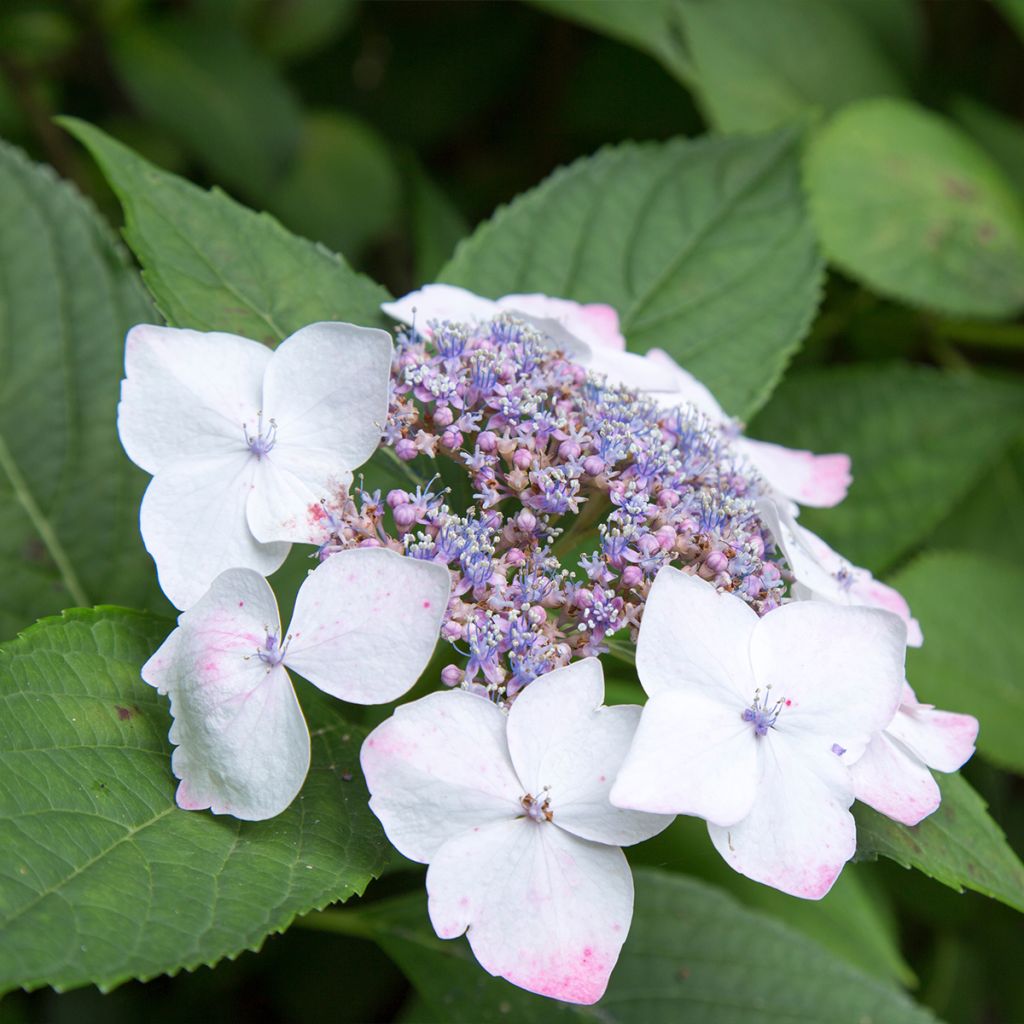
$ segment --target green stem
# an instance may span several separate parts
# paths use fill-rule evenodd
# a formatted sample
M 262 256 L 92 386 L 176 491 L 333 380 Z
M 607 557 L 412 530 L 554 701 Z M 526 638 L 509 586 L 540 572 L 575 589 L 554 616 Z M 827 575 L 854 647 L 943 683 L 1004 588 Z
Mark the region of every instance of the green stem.
M 399 468 L 402 473 L 411 483 L 414 487 L 418 487 L 423 483 L 406 462 L 399 458 L 393 448 L 387 445 L 383 445 L 381 450 L 387 453 L 387 457 Z
M 36 502 L 10 451 L 2 437 L 0 437 L 0 467 L 9 479 L 16 499 L 24 510 L 58 569 L 64 584 L 74 603 L 79 606 L 88 606 L 90 602 L 87 594 L 79 579 L 72 563 L 53 527 Z
M 1024 324 L 998 323 L 979 321 L 941 321 L 933 321 L 933 330 L 937 337 L 958 343 L 970 344 L 995 348 L 1024 349 Z

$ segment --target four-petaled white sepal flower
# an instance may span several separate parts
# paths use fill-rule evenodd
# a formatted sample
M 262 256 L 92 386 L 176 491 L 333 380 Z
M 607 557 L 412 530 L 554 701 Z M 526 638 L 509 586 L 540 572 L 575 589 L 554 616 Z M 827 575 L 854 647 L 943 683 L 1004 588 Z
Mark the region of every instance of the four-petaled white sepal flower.
M 799 524 L 794 515 L 795 509 L 786 502 L 764 499 L 759 504 L 759 512 L 775 538 L 794 575 L 793 596 L 800 600 L 817 599 L 843 605 L 873 607 L 888 611 L 900 617 L 906 625 L 908 646 L 920 647 L 924 641 L 920 624 L 912 615 L 908 603 L 898 591 L 874 578 L 868 570 L 852 565 L 819 537 Z
M 658 573 L 646 603 L 637 645 L 637 673 L 649 697 L 635 738 L 610 795 L 616 806 L 652 811 L 696 815 L 707 820 L 712 841 L 725 860 L 740 873 L 791 894 L 814 899 L 823 897 L 855 850 L 855 826 L 850 810 L 854 787 L 847 763 L 858 759 L 873 736 L 890 723 L 899 704 L 903 684 L 906 630 L 900 618 L 874 609 L 841 607 L 819 602 L 793 602 L 759 617 L 743 600 L 670 566 Z
M 142 669 L 143 680 L 171 697 L 173 758 L 171 767 L 180 781 L 176 803 L 185 810 L 209 809 L 250 821 L 273 817 L 288 806 L 301 788 L 310 762 L 310 736 L 286 668 L 293 669 L 326 693 L 356 704 L 373 704 L 394 701 L 410 688 L 427 665 L 437 639 L 450 588 L 450 574 L 441 566 L 411 559 L 383 549 L 350 549 L 331 556 L 308 576 L 299 591 L 289 632 L 282 634 L 276 601 L 267 580 L 252 569 L 230 569 L 219 575 L 205 597 L 179 617 L 179 625 Z
M 387 332 L 341 323 L 314 323 L 296 332 L 274 350 L 236 335 L 140 325 L 129 331 L 118 419 L 119 436 L 130 459 L 153 476 L 142 503 L 140 521 L 144 544 L 156 562 L 161 587 L 176 607 L 187 608 L 199 598 L 223 569 L 246 567 L 268 576 L 283 563 L 291 542 L 314 542 L 320 501 L 335 496 L 378 445 L 387 416 L 392 344 Z
M 936 710 L 932 705 L 919 703 L 911 687 L 905 683 L 900 708 L 890 724 L 873 738 L 864 754 L 851 767 L 855 797 L 885 815 L 906 825 L 915 825 L 939 808 L 942 793 L 928 768 L 947 773 L 958 770 L 973 754 L 979 726 L 977 720 L 969 715 Z
M 466 934 L 474 954 L 486 970 L 530 991 L 577 1003 L 593 1003 L 602 996 L 628 930 L 633 910 L 632 876 L 621 848 L 659 833 L 672 818 L 616 809 L 607 794 L 636 728 L 641 709 L 634 706 L 601 707 L 605 687 L 599 662 L 591 657 L 537 678 L 520 694 L 507 714 L 483 697 L 461 690 L 437 693 L 401 707 L 365 740 L 360 760 L 372 795 L 370 804 L 393 844 L 407 857 L 429 865 L 426 881 L 431 922 L 442 939 Z

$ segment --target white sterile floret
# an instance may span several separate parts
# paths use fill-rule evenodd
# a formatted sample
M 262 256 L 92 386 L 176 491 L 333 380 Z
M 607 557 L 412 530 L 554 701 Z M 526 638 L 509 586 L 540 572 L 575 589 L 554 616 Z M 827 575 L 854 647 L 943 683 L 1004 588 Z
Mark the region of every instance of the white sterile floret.
M 333 497 L 378 446 L 387 414 L 392 344 L 387 332 L 341 323 L 316 323 L 297 331 L 272 351 L 257 342 L 230 334 L 138 325 L 129 332 L 118 417 L 120 439 L 131 460 L 153 476 L 142 503 L 140 521 L 144 544 L 156 562 L 161 587 L 176 607 L 187 608 L 199 598 L 222 570 L 243 566 L 267 575 L 283 564 L 291 542 L 314 542 L 317 532 L 314 516 L 322 499 Z
M 637 673 L 649 697 L 634 740 L 610 795 L 617 806 L 650 811 L 696 815 L 707 820 L 712 841 L 725 860 L 740 873 L 794 895 L 815 899 L 823 897 L 855 850 L 855 825 L 849 809 L 855 795 L 848 765 L 862 754 L 872 737 L 890 723 L 899 704 L 904 679 L 905 627 L 898 617 L 874 609 L 841 607 L 819 602 L 793 602 L 759 617 L 743 600 L 669 566 L 658 573 L 647 601 L 637 644 Z
M 604 684 L 600 663 L 591 657 L 534 679 L 506 713 L 485 698 L 463 690 L 436 693 L 401 707 L 365 740 L 360 758 L 372 797 L 370 804 L 393 844 L 407 857 L 429 865 L 426 881 L 431 922 L 440 938 L 454 938 L 466 933 L 475 956 L 486 970 L 530 991 L 577 1003 L 592 1003 L 601 998 L 629 928 L 633 904 L 632 876 L 620 847 L 644 840 L 666 828 L 672 817 L 620 810 L 608 803 L 608 792 L 641 715 L 637 706 L 602 707 Z
M 141 670 L 144 681 L 171 697 L 173 772 L 180 780 L 176 800 L 184 810 L 209 809 L 250 821 L 273 817 L 288 806 L 301 788 L 310 763 L 310 736 L 287 670 L 292 668 L 324 692 L 355 704 L 377 704 L 395 700 L 410 688 L 426 666 L 435 646 L 450 590 L 450 575 L 442 566 L 406 558 L 388 550 L 367 548 L 342 551 L 317 566 L 300 587 L 289 631 L 282 633 L 274 594 L 264 577 L 250 569 L 230 569 L 219 575 L 205 597 L 178 618 L 179 625 Z
M 868 570 L 852 565 L 820 538 L 797 522 L 794 509 L 787 502 L 764 499 L 759 504 L 759 513 L 772 533 L 794 576 L 793 595 L 800 600 L 816 599 L 844 605 L 873 607 L 888 611 L 900 617 L 907 627 L 907 643 L 918 648 L 924 642 L 920 624 L 912 615 L 908 604 L 899 592 L 875 579 Z
M 937 710 L 931 705 L 919 703 L 911 687 L 905 683 L 900 708 L 885 730 L 875 736 L 862 757 L 851 766 L 855 797 L 885 815 L 906 825 L 916 825 L 940 806 L 941 792 L 928 768 L 947 773 L 958 770 L 973 754 L 978 731 L 978 721 L 969 715 Z

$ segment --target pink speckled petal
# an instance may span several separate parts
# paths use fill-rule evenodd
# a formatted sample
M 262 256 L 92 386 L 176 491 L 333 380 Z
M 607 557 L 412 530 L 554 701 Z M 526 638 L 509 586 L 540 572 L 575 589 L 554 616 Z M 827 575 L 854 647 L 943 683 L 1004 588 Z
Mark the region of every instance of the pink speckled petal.
M 521 798 L 526 794 L 512 766 L 505 739 L 506 715 L 488 700 L 462 690 L 437 692 L 399 707 L 393 715 L 370 733 L 361 749 L 361 765 L 371 794 L 370 807 L 381 822 L 390 841 L 405 856 L 422 863 L 430 862 L 442 844 L 474 827 L 500 821 L 512 821 L 524 814 Z
M 851 766 L 855 798 L 886 816 L 908 826 L 914 826 L 937 809 L 941 801 L 941 793 L 932 775 L 921 761 L 889 736 L 886 731 L 874 736 L 862 757 Z
M 299 792 L 308 770 L 310 751 L 308 730 L 285 669 L 263 662 L 256 653 L 265 643 L 268 631 L 278 631 L 277 608 L 270 587 L 256 571 L 235 568 L 221 574 L 204 597 L 179 619 L 180 626 L 142 669 L 143 678 L 170 694 L 173 723 L 168 737 L 176 746 L 172 759 L 173 772 L 181 781 L 177 795 L 178 805 L 187 810 L 207 809 L 246 820 L 264 820 L 282 812 Z
M 269 349 L 255 341 L 219 332 L 204 332 L 142 324 L 131 329 L 126 340 L 126 378 L 122 383 L 117 426 L 125 450 L 135 463 L 151 474 L 183 458 L 222 454 L 245 450 L 244 423 L 254 420 L 260 407 L 263 373 L 272 355 Z
M 534 679 L 517 698 L 508 716 L 508 747 L 519 778 L 530 795 L 547 792 L 559 826 L 585 839 L 621 846 L 635 844 L 665 829 L 672 817 L 620 809 L 609 803 L 608 793 L 630 745 L 640 717 L 639 706 L 603 707 L 604 683 L 600 661 L 589 657 Z
M 713 696 L 730 695 L 739 700 L 741 709 L 751 701 L 756 684 L 749 656 L 750 641 L 759 620 L 755 612 L 741 599 L 731 594 L 718 592 L 712 584 L 670 566 L 659 571 L 648 597 L 637 643 L 636 662 L 638 675 L 645 690 L 651 696 L 664 690 L 692 691 L 702 689 Z
M 699 691 L 687 693 L 664 691 L 654 695 L 644 708 L 637 734 L 611 792 L 611 800 L 618 806 L 671 814 L 693 814 L 727 826 L 743 819 L 752 809 L 760 778 L 760 742 L 750 724 L 742 719 L 744 704 L 720 702 Z
M 475 957 L 490 974 L 500 976 L 528 991 L 569 1002 L 591 1005 L 602 997 L 629 928 L 633 906 L 633 886 L 629 867 L 620 848 L 580 840 L 550 823 L 522 819 L 479 827 L 450 840 L 441 847 L 427 872 L 428 909 L 434 929 L 441 938 L 454 938 L 465 932 Z
M 709 824 L 709 834 L 718 852 L 738 873 L 797 897 L 820 900 L 828 891 L 856 849 L 855 822 L 848 809 L 853 799 L 849 771 L 831 751 L 809 755 L 805 750 L 793 751 L 785 740 L 771 732 L 765 737 L 764 770 L 758 796 L 749 815 L 737 824 L 726 828 Z
M 844 499 L 852 482 L 851 461 L 848 455 L 839 453 L 822 455 L 746 438 L 739 438 L 736 446 L 776 492 L 800 504 L 812 507 L 833 507 Z
M 470 323 L 490 319 L 500 310 L 494 301 L 476 295 L 464 289 L 446 284 L 429 284 L 394 301 L 381 304 L 381 309 L 389 316 L 402 323 L 410 325 L 414 323 L 419 331 L 429 334 L 429 323 L 434 320 L 450 320 Z
M 939 710 L 906 699 L 886 731 L 903 743 L 928 766 L 942 772 L 953 772 L 960 768 L 974 753 L 979 724 L 973 716 Z
M 265 432 L 274 420 L 274 445 L 260 460 L 261 467 L 247 511 L 249 526 L 258 540 L 312 542 L 308 511 L 323 499 L 335 498 L 340 488 L 348 483 L 352 472 L 370 457 L 379 444 L 387 415 L 392 343 L 387 332 L 343 323 L 309 324 L 285 340 L 273 354 L 265 373 L 262 408 Z
M 785 701 L 773 730 L 802 738 L 814 749 L 830 750 L 834 742 L 847 749 L 851 762 L 861 755 L 871 735 L 886 727 L 898 708 L 903 690 L 906 629 L 902 621 L 892 614 L 871 608 L 838 606 L 821 601 L 793 602 L 770 612 L 759 620 L 751 641 L 750 654 L 759 685 L 772 685 L 771 701 Z
M 252 569 L 265 576 L 275 571 L 285 559 L 291 546 L 286 542 L 260 543 L 251 533 L 246 520 L 246 506 L 258 464 L 249 451 L 242 449 L 233 454 L 180 460 L 160 470 L 149 484 L 140 509 L 140 525 L 144 544 L 156 563 L 159 581 L 164 593 L 179 608 L 187 608 L 200 598 L 222 571 L 235 567 Z
M 305 580 L 296 598 L 285 664 L 327 693 L 354 704 L 385 704 L 400 697 L 415 683 L 433 654 L 450 591 L 450 575 L 443 566 L 406 557 L 385 549 L 359 548 L 341 551 L 320 564 Z

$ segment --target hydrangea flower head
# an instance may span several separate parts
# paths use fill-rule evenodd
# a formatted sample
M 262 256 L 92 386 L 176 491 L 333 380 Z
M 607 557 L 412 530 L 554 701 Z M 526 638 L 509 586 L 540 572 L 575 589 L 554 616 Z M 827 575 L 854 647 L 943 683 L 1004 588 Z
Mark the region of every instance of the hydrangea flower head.
M 252 569 L 230 569 L 219 575 L 202 599 L 179 617 L 179 625 L 143 667 L 142 679 L 171 697 L 173 770 L 180 781 L 176 802 L 186 810 L 209 809 L 247 820 L 263 820 L 284 811 L 298 793 L 310 765 L 310 737 L 287 670 L 295 670 L 324 692 L 353 703 L 370 704 L 393 701 L 409 689 L 425 667 L 434 648 L 449 589 L 449 575 L 437 566 L 413 562 L 385 550 L 352 550 L 311 572 L 299 590 L 290 627 L 283 633 L 273 592 L 265 579 Z
M 572 1002 L 595 1003 L 602 995 L 629 929 L 633 905 L 632 875 L 620 847 L 644 840 L 664 829 L 672 818 L 616 809 L 607 794 L 634 732 L 641 709 L 634 706 L 603 707 L 604 681 L 597 659 L 587 659 L 535 679 L 507 712 L 464 689 L 435 693 L 400 708 L 365 740 L 360 760 L 372 795 L 370 805 L 394 845 L 407 857 L 429 865 L 426 880 L 430 918 L 439 937 L 452 939 L 466 933 L 477 960 L 490 972 L 531 991 Z
M 292 541 L 311 542 L 312 525 L 305 516 L 309 505 L 337 494 L 378 445 L 387 411 L 387 390 L 392 348 L 387 332 L 341 323 L 316 323 L 300 329 L 272 351 L 257 342 L 234 335 L 140 325 L 128 333 L 117 429 L 129 458 L 153 476 L 143 500 L 140 519 L 143 541 L 156 563 L 161 587 L 177 608 L 186 608 L 198 600 L 222 570 L 245 567 L 267 576 L 283 563 Z
M 856 849 L 855 825 L 849 808 L 855 796 L 848 764 L 862 755 L 874 735 L 891 723 L 902 695 L 906 629 L 898 617 L 875 609 L 839 607 L 820 602 L 792 602 L 760 618 L 743 601 L 671 566 L 660 571 L 647 602 L 637 647 L 637 671 L 648 697 L 637 734 L 610 796 L 615 805 L 657 812 L 693 814 L 707 819 L 712 841 L 724 859 L 740 873 L 794 895 L 815 899 L 825 894 Z

